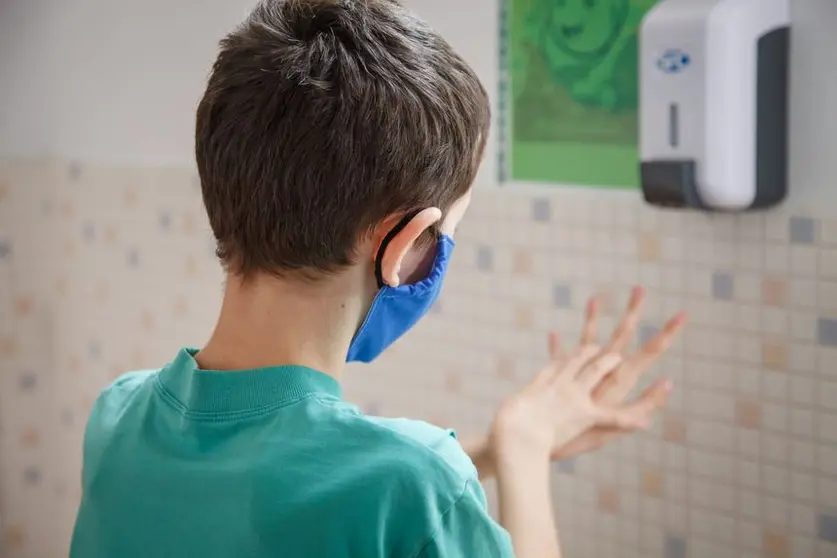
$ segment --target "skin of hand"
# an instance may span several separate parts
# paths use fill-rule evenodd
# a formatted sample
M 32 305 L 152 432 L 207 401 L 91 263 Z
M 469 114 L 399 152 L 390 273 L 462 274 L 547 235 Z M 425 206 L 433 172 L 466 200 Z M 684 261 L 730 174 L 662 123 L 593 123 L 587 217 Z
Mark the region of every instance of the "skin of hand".
M 636 385 L 642 374 L 667 351 L 687 321 L 684 313 L 676 314 L 653 338 L 632 354 L 624 355 L 632 341 L 641 318 L 645 299 L 644 289 L 635 288 L 620 322 L 606 345 L 600 347 L 597 334 L 600 306 L 595 297 L 588 302 L 585 321 L 579 345 L 573 354 L 611 354 L 623 355 L 620 364 L 607 374 L 593 390 L 593 402 L 610 406 L 621 404 Z M 620 437 L 636 431 L 641 426 L 607 425 L 596 424 L 590 427 L 562 445 L 555 445 L 550 452 L 550 459 L 562 460 L 595 450 Z M 496 451 L 491 435 L 469 441 L 463 445 L 477 467 L 481 479 L 485 480 L 496 475 Z M 666 404 L 672 387 L 669 381 L 659 380 L 646 389 L 633 403 L 635 411 L 644 415 L 644 424 L 649 423 L 654 414 Z M 552 365 L 565 361 L 570 357 L 561 348 L 555 333 L 549 335 L 549 354 Z
M 604 348 L 595 343 L 598 308 L 594 301 L 589 306 L 580 345 L 568 354 L 559 348 L 556 336 L 550 336 L 550 362 L 530 382 L 501 405 L 490 430 L 483 457 L 497 475 L 500 521 L 510 534 L 517 558 L 561 558 L 560 545 L 551 496 L 549 465 L 550 460 L 597 447 L 617 435 L 647 427 L 652 415 L 664 402 L 670 388 L 667 383 L 653 386 L 635 400 L 625 403 L 624 398 L 636 382 L 637 377 L 665 352 L 684 323 L 684 316 L 678 315 L 650 342 L 636 353 L 626 356 L 621 354 L 629 345 L 639 321 L 644 293 L 635 288 L 624 317 Z

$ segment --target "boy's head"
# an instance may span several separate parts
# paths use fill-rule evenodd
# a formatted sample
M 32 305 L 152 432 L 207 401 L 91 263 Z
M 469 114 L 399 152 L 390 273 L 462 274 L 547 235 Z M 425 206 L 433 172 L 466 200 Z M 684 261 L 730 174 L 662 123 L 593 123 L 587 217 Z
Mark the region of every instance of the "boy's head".
M 318 278 L 358 263 L 361 247 L 376 245 L 404 214 L 425 209 L 401 235 L 429 239 L 442 227 L 453 227 L 463 213 L 487 138 L 491 115 L 487 95 L 473 71 L 437 33 L 392 0 L 262 0 L 246 20 L 224 39 L 197 113 L 196 154 L 206 208 L 216 238 L 218 255 L 232 273 L 245 277 L 260 273 Z M 409 251 L 413 242 L 393 242 Z

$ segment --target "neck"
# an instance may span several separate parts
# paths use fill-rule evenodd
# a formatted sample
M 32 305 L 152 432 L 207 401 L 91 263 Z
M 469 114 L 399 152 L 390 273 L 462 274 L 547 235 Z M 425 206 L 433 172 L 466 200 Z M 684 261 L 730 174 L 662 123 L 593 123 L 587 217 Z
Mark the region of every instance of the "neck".
M 314 284 L 291 279 L 287 280 L 261 275 L 242 281 L 239 277 L 229 276 L 219 320 L 209 341 L 195 358 L 202 369 L 210 370 L 240 370 L 282 365 L 298 365 L 308 367 L 341 379 L 348 347 L 366 308 L 361 297 L 357 296 L 359 279 L 349 272 Z

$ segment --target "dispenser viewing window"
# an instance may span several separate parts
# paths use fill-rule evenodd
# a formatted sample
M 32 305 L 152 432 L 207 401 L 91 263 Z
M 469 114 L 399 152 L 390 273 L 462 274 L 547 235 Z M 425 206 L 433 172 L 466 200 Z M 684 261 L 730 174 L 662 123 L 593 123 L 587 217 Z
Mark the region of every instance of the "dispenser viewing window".
M 789 0 L 660 0 L 646 15 L 641 26 L 639 55 L 640 59 L 639 143 L 641 184 L 645 200 L 653 205 L 721 211 L 740 211 L 770 207 L 781 202 L 786 197 L 788 177 L 788 111 L 790 23 Z

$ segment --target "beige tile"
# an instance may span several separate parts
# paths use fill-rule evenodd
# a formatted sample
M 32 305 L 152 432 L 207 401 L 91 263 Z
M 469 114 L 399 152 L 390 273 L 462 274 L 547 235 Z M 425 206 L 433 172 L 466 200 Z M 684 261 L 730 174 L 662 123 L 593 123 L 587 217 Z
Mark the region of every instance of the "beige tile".
M 640 261 L 645 262 L 656 262 L 660 260 L 661 252 L 661 240 L 658 234 L 647 232 L 641 232 L 637 239 L 637 251 Z
M 444 389 L 446 393 L 451 394 L 456 394 L 461 393 L 461 379 L 458 371 L 452 370 L 446 371 L 444 382 Z
M 497 355 L 495 362 L 495 373 L 498 378 L 509 381 L 513 381 L 515 377 L 514 361 L 505 355 Z
M 518 330 L 529 331 L 533 329 L 535 322 L 534 309 L 528 306 L 518 306 L 515 310 L 515 325 Z

